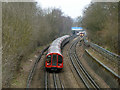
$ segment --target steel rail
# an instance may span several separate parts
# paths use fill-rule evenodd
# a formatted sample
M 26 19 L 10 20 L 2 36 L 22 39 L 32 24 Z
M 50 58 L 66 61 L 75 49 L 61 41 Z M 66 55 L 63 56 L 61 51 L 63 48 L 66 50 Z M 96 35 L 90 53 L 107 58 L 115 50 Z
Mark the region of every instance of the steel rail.
M 45 80 L 44 78 L 45 82 L 44 81 L 45 84 L 45 90 L 49 89 L 48 88 L 48 75 L 46 71 L 45 72 Z
M 97 51 L 99 53 L 103 55 L 107 58 L 114 61 L 120 61 L 120 56 L 114 53 L 109 51 L 98 45 L 91 42 L 87 42 L 89 41 L 84 38 L 84 43 L 88 45 L 93 49 Z
M 112 70 L 101 62 L 96 58 L 93 56 L 92 56 L 90 52 L 89 53 L 87 49 L 85 49 L 85 52 L 92 58 L 100 65 L 106 70 L 111 73 L 114 77 L 120 79 L 120 76 L 117 74 Z
M 69 54 L 68 54 L 73 65 L 73 66 L 75 69 L 78 75 L 81 79 L 87 88 L 89 88 L 88 84 L 86 82 L 77 68 L 73 61 L 73 59 L 71 55 L 72 55 L 71 50 L 70 50 L 73 46 L 74 45 L 73 43 L 70 47 L 69 52 Z
M 57 77 L 55 72 L 54 71 L 53 76 L 54 86 L 56 90 L 59 88 L 61 88 L 63 90 L 64 90 L 64 87 L 58 75 L 58 77 Z M 58 84 L 60 84 L 60 87 L 59 86 Z
M 117 74 L 114 71 L 107 67 L 106 65 L 104 65 L 102 62 L 99 61 L 97 58 L 94 57 L 94 56 L 92 56 L 90 52 L 89 53 L 87 49 L 85 49 L 85 52 L 92 58 L 100 65 L 104 68 L 109 72 L 116 78 L 120 79 L 120 76 Z M 88 42 L 85 38 L 84 41 L 85 43 L 89 43 L 90 45 L 91 45 L 92 49 L 94 49 L 94 46 L 96 46 L 96 48 L 100 48 L 101 50 L 105 52 L 108 53 L 109 56 L 111 57 L 112 56 L 112 57 L 115 56 L 115 57 L 119 58 L 118 60 L 120 60 L 120 56 L 119 55 L 115 54 L 99 46 L 100 46 L 91 42 Z M 93 47 L 92 45 L 94 45 Z M 99 53 L 99 51 L 97 51 Z M 91 43 L 91 44 L 90 44 Z M 110 55 L 111 54 L 111 55 Z M 118 61 L 119 62 L 119 61 Z
M 59 76 L 58 74 L 58 79 L 60 83 L 62 90 L 64 90 L 64 86 L 61 81 L 59 77 Z
M 54 86 L 56 90 L 58 88 L 57 83 L 56 75 L 57 74 L 53 73 L 53 76 Z
M 40 61 L 41 58 L 44 53 L 49 47 L 48 45 L 47 47 L 43 49 L 39 56 L 36 60 L 28 76 L 26 88 L 29 88 L 33 77 L 35 71 L 39 61 Z
M 95 88 L 99 88 L 99 87 L 96 83 L 88 73 L 85 69 L 80 61 L 76 52 L 76 46 L 78 42 L 76 43 L 75 44 L 75 54 L 74 55 L 77 61 L 77 62 L 81 68 L 81 70 L 85 73 L 87 77 L 92 83 L 91 83 L 94 87 Z
M 70 48 L 69 48 L 69 56 L 73 66 L 75 69 L 78 75 L 81 79 L 87 88 L 95 87 L 94 88 L 99 88 L 99 86 L 94 81 L 86 71 L 79 61 L 80 61 L 77 56 L 77 58 L 76 51 L 75 50 L 76 49 L 76 45 L 79 40 L 76 40 L 75 42 L 72 43 L 72 45 L 70 46 Z M 73 52 L 72 49 L 74 49 Z M 75 61 L 76 61 L 76 64 L 75 64 Z M 81 72 L 80 72 L 81 69 Z M 76 65 L 78 65 L 76 66 Z M 77 66 L 79 66 L 77 67 Z M 78 68 L 79 67 L 79 69 Z M 74 59 L 73 59 L 74 58 Z M 87 81 L 86 81 L 87 80 Z
M 72 61 L 73 66 L 75 69 L 78 75 L 81 79 L 87 88 L 89 88 L 88 84 L 87 84 L 79 71 L 73 61 L 72 57 L 70 57 L 71 63 Z

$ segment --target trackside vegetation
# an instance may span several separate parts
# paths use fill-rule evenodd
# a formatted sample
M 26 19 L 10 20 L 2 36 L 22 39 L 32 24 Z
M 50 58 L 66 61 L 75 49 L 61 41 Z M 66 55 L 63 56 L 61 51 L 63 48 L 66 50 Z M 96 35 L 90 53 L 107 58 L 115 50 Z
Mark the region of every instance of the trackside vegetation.
M 56 8 L 43 9 L 34 2 L 5 2 L 3 3 L 2 4 L 2 39 L 3 49 L 2 68 L 2 76 L 3 81 L 2 82 L 3 87 L 10 87 L 10 82 L 13 78 L 14 80 L 14 75 L 18 72 L 20 67 L 21 61 L 25 60 L 29 60 L 27 59 L 29 55 L 29 54 L 33 52 L 37 47 L 43 46 L 49 43 L 58 37 L 70 33 L 71 26 L 72 24 L 72 20 L 70 17 L 66 16 L 64 16 L 62 11 L 60 9 Z
M 101 46 L 110 51 L 120 55 L 120 53 L 117 52 L 119 52 L 118 49 L 119 45 L 118 47 L 119 40 L 118 42 L 118 3 L 116 2 L 94 2 L 96 3 L 92 3 L 84 9 L 83 16 L 77 18 L 78 22 L 77 24 L 84 27 L 85 30 L 86 28 L 88 38 L 89 40 Z

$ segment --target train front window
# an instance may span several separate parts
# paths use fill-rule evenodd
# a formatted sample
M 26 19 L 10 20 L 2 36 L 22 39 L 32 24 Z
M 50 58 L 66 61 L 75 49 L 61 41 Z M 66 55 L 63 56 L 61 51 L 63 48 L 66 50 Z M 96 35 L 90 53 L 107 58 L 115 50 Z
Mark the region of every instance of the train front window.
M 57 65 L 57 55 L 55 54 L 53 54 L 52 61 L 52 65 L 55 66 Z
M 47 62 L 50 63 L 51 63 L 51 55 L 48 55 L 47 58 Z
M 58 63 L 62 63 L 62 56 L 58 55 Z
M 57 60 L 57 55 L 53 55 L 53 61 L 56 60 Z

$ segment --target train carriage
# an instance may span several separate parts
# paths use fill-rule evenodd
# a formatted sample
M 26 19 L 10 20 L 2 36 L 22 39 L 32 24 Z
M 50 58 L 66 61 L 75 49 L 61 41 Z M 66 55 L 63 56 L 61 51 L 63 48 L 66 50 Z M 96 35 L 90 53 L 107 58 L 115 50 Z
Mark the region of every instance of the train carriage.
M 69 41 L 69 37 L 71 37 L 69 35 L 65 35 L 65 36 L 60 37 L 53 41 L 48 50 L 48 55 L 47 53 L 46 58 L 45 65 L 46 69 L 62 69 L 63 67 L 63 57 L 61 53 L 61 50 L 64 45 Z

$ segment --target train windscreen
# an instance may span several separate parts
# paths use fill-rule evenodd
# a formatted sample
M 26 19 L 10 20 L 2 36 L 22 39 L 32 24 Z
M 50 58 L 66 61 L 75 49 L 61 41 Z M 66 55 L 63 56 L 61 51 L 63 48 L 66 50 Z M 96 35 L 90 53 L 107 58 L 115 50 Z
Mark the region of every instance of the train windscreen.
M 54 55 L 53 53 L 52 64 L 54 66 L 58 65 L 57 64 L 57 55 Z

